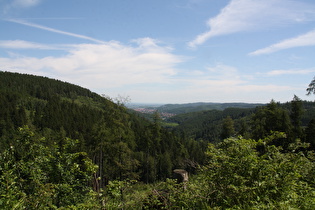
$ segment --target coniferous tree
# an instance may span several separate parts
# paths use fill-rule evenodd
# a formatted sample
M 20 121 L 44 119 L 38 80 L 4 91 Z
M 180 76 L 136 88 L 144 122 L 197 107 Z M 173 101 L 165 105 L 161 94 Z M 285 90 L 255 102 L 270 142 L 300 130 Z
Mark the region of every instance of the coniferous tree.
M 311 148 L 314 149 L 315 149 L 315 119 L 312 119 L 309 123 L 305 130 L 305 141 L 311 144 Z
M 282 108 L 273 100 L 267 105 L 268 106 L 258 108 L 258 109 L 252 118 L 252 138 L 256 139 L 260 139 L 264 138 L 274 131 L 278 131 L 286 133 L 286 135 L 290 135 L 292 126 L 289 116 L 288 112 Z M 282 139 L 277 139 L 277 141 L 273 143 L 279 146 L 282 146 L 287 147 L 290 142 L 291 144 L 292 138 L 280 138 Z
M 234 123 L 233 119 L 229 116 L 227 117 L 223 120 L 222 127 L 221 136 L 220 134 L 221 139 L 224 139 L 232 136 L 235 132 Z
M 292 123 L 293 128 L 292 129 L 292 138 L 296 139 L 297 138 L 302 138 L 303 132 L 301 125 L 301 120 L 303 112 L 303 107 L 301 99 L 295 95 L 292 101 L 291 102 L 291 111 L 290 116 Z
M 307 89 L 306 88 L 307 94 L 307 95 L 314 94 L 315 94 L 315 76 L 312 81 L 310 83 Z

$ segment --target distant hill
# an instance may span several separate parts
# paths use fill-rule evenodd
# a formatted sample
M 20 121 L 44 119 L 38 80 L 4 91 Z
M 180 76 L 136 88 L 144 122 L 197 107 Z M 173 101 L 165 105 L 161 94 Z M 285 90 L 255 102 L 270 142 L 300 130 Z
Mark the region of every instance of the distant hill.
M 172 128 L 175 132 L 183 133 L 188 136 L 197 139 L 201 139 L 213 142 L 214 141 L 220 141 L 220 135 L 222 128 L 222 120 L 229 116 L 234 120 L 236 131 L 239 131 L 241 128 L 241 120 L 249 121 L 250 116 L 255 112 L 255 108 L 227 108 L 223 110 L 214 109 L 205 111 L 191 112 L 177 115 L 166 120 L 169 123 L 175 123 L 178 125 Z
M 209 110 L 223 110 L 227 108 L 254 108 L 258 106 L 262 106 L 266 104 L 261 104 L 255 103 L 257 104 L 247 103 L 213 103 L 199 102 L 197 103 L 176 104 L 168 104 L 157 107 L 157 111 L 162 112 L 166 112 L 176 114 L 180 114 L 192 112 L 206 111 Z
M 177 115 L 166 119 L 165 125 L 170 125 L 169 128 L 176 132 L 184 134 L 195 139 L 200 139 L 208 141 L 219 141 L 221 140 L 220 136 L 222 129 L 223 120 L 230 116 L 233 120 L 236 134 L 242 133 L 245 128 L 250 132 L 252 125 L 252 116 L 259 110 L 268 105 L 264 104 L 229 103 L 196 103 L 192 104 L 187 104 L 165 105 L 157 109 L 164 110 L 173 113 L 177 112 Z M 315 102 L 301 101 L 303 111 L 301 114 L 301 126 L 305 128 L 313 118 L 315 120 Z M 277 103 L 278 106 L 290 115 L 292 111 L 290 102 L 285 103 Z M 200 111 L 193 111 L 195 110 L 202 110 Z

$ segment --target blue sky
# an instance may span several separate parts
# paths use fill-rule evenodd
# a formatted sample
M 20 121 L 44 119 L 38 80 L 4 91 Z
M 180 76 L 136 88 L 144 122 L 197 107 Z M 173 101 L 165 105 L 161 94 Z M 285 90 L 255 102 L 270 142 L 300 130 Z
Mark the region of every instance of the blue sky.
M 157 103 L 222 102 L 268 103 L 271 99 L 282 102 L 291 101 L 294 95 L 306 100 L 314 100 L 314 96 L 306 96 L 306 88 L 315 75 L 315 0 L 152 0 L 7 0 L 0 0 L 0 70 L 45 76 L 76 84 L 98 93 L 114 98 L 118 96 L 129 97 L 132 102 Z

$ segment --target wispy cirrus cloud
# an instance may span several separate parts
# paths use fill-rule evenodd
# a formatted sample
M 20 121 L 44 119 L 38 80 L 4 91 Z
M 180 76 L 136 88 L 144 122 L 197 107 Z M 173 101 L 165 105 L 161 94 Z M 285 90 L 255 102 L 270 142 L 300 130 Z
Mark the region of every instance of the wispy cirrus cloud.
M 35 49 L 50 50 L 54 50 L 61 49 L 60 47 L 52 46 L 53 45 L 40 44 L 38 43 L 21 40 L 0 40 L 0 48 L 15 49 Z
M 305 34 L 292 38 L 284 40 L 272 45 L 265 48 L 260 49 L 253 52 L 249 53 L 249 55 L 254 55 L 252 56 L 259 55 L 273 53 L 278 51 L 296 47 L 309 46 L 315 46 L 315 30 L 313 30 Z
M 2 15 L 6 15 L 6 14 L 10 13 L 11 10 L 16 9 L 24 9 L 36 6 L 42 2 L 42 0 L 3 0 Z
M 12 3 L 13 6 L 18 7 L 23 7 L 25 8 L 35 6 L 39 4 L 42 0 L 14 0 Z
M 235 67 L 222 64 L 216 64 L 215 66 L 209 67 L 207 69 L 210 75 L 211 80 L 212 79 L 219 80 L 229 80 L 231 79 L 235 81 L 240 80 L 239 72 L 238 71 Z
M 315 68 L 311 69 L 297 69 L 281 70 L 273 70 L 266 73 L 269 76 L 274 76 L 291 75 L 303 75 L 313 73 L 315 72 Z
M 105 42 L 101 40 L 97 39 L 87 36 L 79 34 L 69 32 L 60 30 L 45 26 L 29 22 L 24 20 L 18 19 L 6 19 L 7 21 L 16 23 L 31 27 L 40 29 L 48 31 L 55 33 L 61 34 L 74 37 L 91 41 L 101 44 L 104 44 Z
M 310 4 L 303 3 L 296 0 L 266 0 L 262 1 L 256 0 L 233 0 L 225 7 L 224 7 L 218 15 L 208 20 L 207 24 L 210 29 L 202 34 L 198 35 L 195 39 L 188 43 L 188 46 L 195 47 L 202 44 L 212 37 L 234 33 L 243 31 L 247 31 L 260 29 L 273 26 L 277 26 L 289 23 L 298 23 L 315 19 L 315 6 Z

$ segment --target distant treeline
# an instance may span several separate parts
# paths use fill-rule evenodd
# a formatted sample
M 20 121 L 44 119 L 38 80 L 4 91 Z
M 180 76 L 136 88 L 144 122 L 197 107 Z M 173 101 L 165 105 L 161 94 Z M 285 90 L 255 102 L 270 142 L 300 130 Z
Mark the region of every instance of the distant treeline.
M 168 104 L 157 107 L 157 111 L 162 112 L 166 112 L 176 114 L 183 114 L 192 112 L 196 112 L 214 110 L 223 110 L 229 108 L 254 108 L 258 106 L 262 106 L 267 104 L 251 103 L 212 103 L 201 102 L 197 103 L 177 104 Z
M 191 138 L 204 140 L 210 142 L 218 142 L 228 137 L 241 135 L 242 136 L 257 139 L 264 138 L 272 131 L 282 131 L 286 133 L 291 141 L 298 138 L 315 146 L 315 139 L 312 134 L 315 134 L 314 126 L 315 116 L 315 102 L 303 101 L 296 96 L 294 96 L 291 102 L 283 103 L 279 103 L 272 100 L 268 105 L 261 105 L 254 108 L 227 108 L 223 110 L 211 110 L 207 111 L 191 112 L 184 114 L 179 114 L 173 117 L 167 119 L 167 122 L 174 123 L 178 125 L 172 129 L 175 131 Z M 229 133 L 227 135 L 223 133 Z

